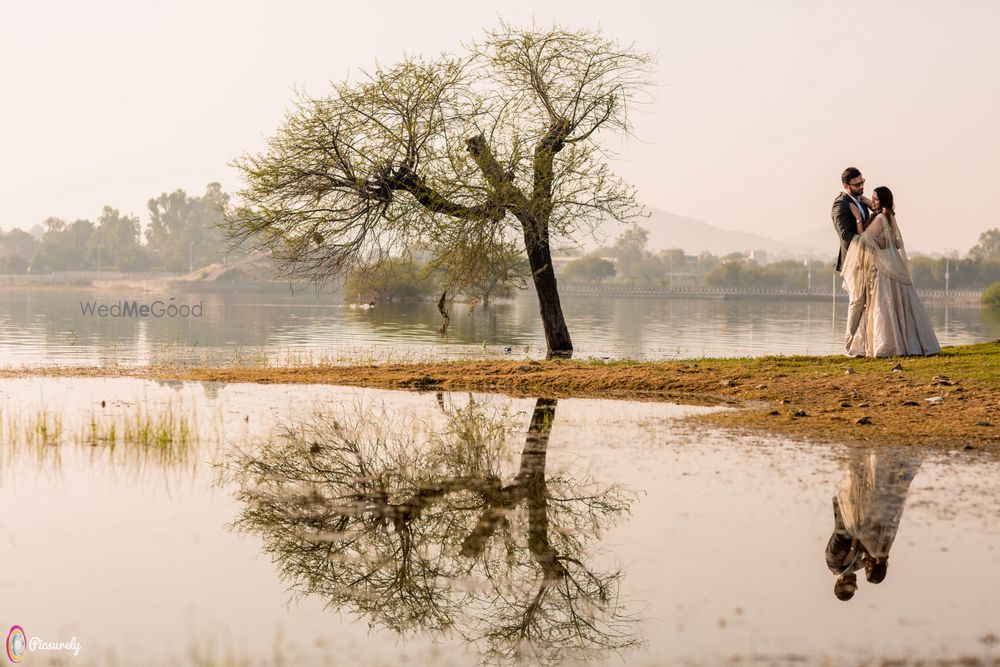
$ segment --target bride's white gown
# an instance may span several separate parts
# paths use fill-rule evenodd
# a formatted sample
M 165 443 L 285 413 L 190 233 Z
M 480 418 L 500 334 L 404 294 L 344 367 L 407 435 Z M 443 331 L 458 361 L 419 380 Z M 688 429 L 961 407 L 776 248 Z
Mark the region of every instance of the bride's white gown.
M 868 230 L 852 239 L 842 269 L 845 286 L 853 301 L 862 289 L 866 291 L 866 306 L 859 326 L 853 336 L 849 330 L 846 344 L 848 355 L 880 357 L 937 354 L 941 349 L 929 317 L 913 285 L 908 262 L 901 236 L 893 219 L 880 212 L 868 229 L 877 228 L 876 221 L 881 220 L 881 229 L 873 233 Z

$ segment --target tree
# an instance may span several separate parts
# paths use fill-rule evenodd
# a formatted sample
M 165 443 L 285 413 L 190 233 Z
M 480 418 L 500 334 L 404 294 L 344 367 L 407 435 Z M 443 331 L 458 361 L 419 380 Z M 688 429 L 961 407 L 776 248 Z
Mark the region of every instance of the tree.
M 615 265 L 611 262 L 600 257 L 591 255 L 568 263 L 562 273 L 562 277 L 568 282 L 574 283 L 595 284 L 614 277 L 616 273 Z
M 473 304 L 481 302 L 487 308 L 493 298 L 510 296 L 514 289 L 525 289 L 530 272 L 527 260 L 522 250 L 515 243 L 507 243 L 502 248 L 478 243 L 460 248 L 439 249 L 428 265 L 435 273 L 443 291 L 442 300 L 449 294 L 453 297 L 464 294 Z
M 728 287 L 741 286 L 745 284 L 745 268 L 742 263 L 733 261 L 724 261 L 705 274 L 705 283 L 710 286 L 717 287 Z
M 652 254 L 647 250 L 649 234 L 648 230 L 642 227 L 635 227 L 625 231 L 616 241 L 612 251 L 618 259 L 616 270 L 618 277 L 628 283 L 646 286 L 663 283 L 666 271 L 659 257 Z
M 117 209 L 105 205 L 98 221 L 98 225 L 88 243 L 88 256 L 99 257 L 101 267 L 115 269 L 119 271 L 132 271 L 143 266 L 143 249 L 140 245 L 140 223 L 137 216 L 122 216 Z
M 432 294 L 434 287 L 424 268 L 410 260 L 385 261 L 376 266 L 365 269 L 357 269 L 347 274 L 344 287 L 345 297 L 350 300 L 359 301 L 421 301 Z
M 720 263 L 719 258 L 711 253 L 706 251 L 699 254 L 696 265 L 696 269 L 699 274 L 703 275 L 716 268 Z
M 628 114 L 650 71 L 652 57 L 603 38 L 598 31 L 516 29 L 505 25 L 471 46 L 466 57 L 445 55 L 431 61 L 411 56 L 392 68 L 377 68 L 357 83 L 338 83 L 328 97 L 314 99 L 301 95 L 264 153 L 246 156 L 234 162 L 244 176 L 243 205 L 229 215 L 229 239 L 271 251 L 287 276 L 325 282 L 360 264 L 374 264 L 416 241 L 429 241 L 439 254 L 490 253 L 518 240 L 527 254 L 549 353 L 571 354 L 572 344 L 562 311 L 551 261 L 550 242 L 559 237 L 569 238 L 607 218 L 629 221 L 642 212 L 632 189 L 612 173 L 606 164 L 607 151 L 594 141 L 601 130 L 627 133 L 631 127 Z
M 613 250 L 620 262 L 629 263 L 638 261 L 646 251 L 649 235 L 649 231 L 642 227 L 636 226 L 625 231 L 615 242 Z
M 30 234 L 16 227 L 7 233 L 0 232 L 0 273 L 22 274 L 26 272 L 30 263 L 37 251 L 38 241 Z
M 60 270 L 87 270 L 96 266 L 96 255 L 92 258 L 87 250 L 95 228 L 94 223 L 87 220 L 78 220 L 68 225 L 63 220 L 56 218 L 48 218 L 43 223 L 45 231 L 37 252 L 31 263 L 31 270 L 36 273 Z
M 229 196 L 223 192 L 219 183 L 209 183 L 203 197 L 190 197 L 181 188 L 170 194 L 164 193 L 148 202 L 150 224 L 146 231 L 146 237 L 149 249 L 161 267 L 173 271 L 187 271 L 195 267 L 218 262 L 224 254 L 226 249 L 222 228 L 223 212 L 229 201 Z
M 971 258 L 978 259 L 1000 259 L 1000 228 L 993 228 L 982 233 L 977 244 L 968 252 Z

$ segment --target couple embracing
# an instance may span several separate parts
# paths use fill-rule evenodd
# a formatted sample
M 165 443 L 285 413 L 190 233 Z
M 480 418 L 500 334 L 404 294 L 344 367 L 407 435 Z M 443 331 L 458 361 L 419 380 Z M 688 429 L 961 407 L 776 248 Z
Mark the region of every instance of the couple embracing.
M 864 196 L 864 178 L 858 169 L 850 167 L 842 173 L 843 192 L 834 200 L 832 211 L 833 223 L 842 243 L 836 269 L 841 273 L 850 299 L 845 346 L 847 355 L 880 357 L 937 354 L 941 349 L 929 318 L 913 285 L 908 259 L 895 216 L 895 202 L 891 191 L 886 187 L 876 187 L 870 200 Z

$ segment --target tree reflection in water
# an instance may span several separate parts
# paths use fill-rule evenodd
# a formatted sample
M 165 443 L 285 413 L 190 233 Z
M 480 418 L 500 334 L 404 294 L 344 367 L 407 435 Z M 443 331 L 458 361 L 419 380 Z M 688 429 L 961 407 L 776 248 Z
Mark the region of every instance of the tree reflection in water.
M 590 478 L 546 473 L 547 447 L 557 400 L 537 398 L 519 460 L 508 444 L 514 424 L 505 410 L 489 412 L 470 398 L 468 406 L 446 409 L 446 426 L 419 435 L 415 424 L 391 424 L 386 414 L 346 420 L 322 416 L 288 427 L 254 451 L 238 455 L 231 469 L 244 508 L 236 523 L 238 529 L 262 535 L 265 546 L 296 593 L 321 595 L 331 607 L 354 610 L 371 624 L 403 633 L 421 631 L 441 636 L 453 631 L 474 644 L 488 661 L 507 662 L 529 659 L 546 663 L 590 653 L 621 650 L 641 643 L 634 631 L 635 620 L 619 598 L 621 569 L 602 570 L 588 564 L 588 546 L 629 510 L 634 495 L 617 485 L 602 486 Z

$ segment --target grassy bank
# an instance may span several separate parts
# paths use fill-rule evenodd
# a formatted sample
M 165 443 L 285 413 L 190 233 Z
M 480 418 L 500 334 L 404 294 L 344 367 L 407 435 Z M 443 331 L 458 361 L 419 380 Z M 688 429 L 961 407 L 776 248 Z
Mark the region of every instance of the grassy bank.
M 105 368 L 54 368 L 0 371 L 0 376 L 125 376 L 151 379 L 267 383 L 316 383 L 396 389 L 455 391 L 470 390 L 535 396 L 616 398 L 711 403 L 720 401 L 747 408 L 699 418 L 719 426 L 824 441 L 905 444 L 1000 449 L 1000 340 L 990 343 L 946 348 L 940 355 L 925 358 L 851 359 L 839 356 L 815 357 L 801 356 L 647 362 L 624 361 L 474 361 L 277 368 L 237 366 L 221 367 L 156 366 L 110 370 Z

